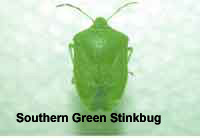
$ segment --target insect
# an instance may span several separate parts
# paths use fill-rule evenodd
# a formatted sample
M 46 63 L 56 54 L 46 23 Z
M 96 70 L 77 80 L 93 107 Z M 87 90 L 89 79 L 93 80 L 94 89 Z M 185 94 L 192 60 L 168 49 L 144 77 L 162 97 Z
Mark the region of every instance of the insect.
M 101 110 L 106 111 L 111 111 L 115 105 L 119 103 L 122 96 L 127 82 L 128 74 L 128 63 L 133 52 L 133 48 L 128 46 L 128 36 L 114 29 L 108 25 L 108 21 L 123 8 L 131 4 L 135 4 L 137 2 L 132 2 L 124 5 L 115 11 L 110 17 L 106 19 L 102 17 L 97 17 L 95 20 L 81 9 L 73 5 L 69 4 L 61 4 L 56 6 L 59 7 L 68 6 L 79 10 L 83 14 L 87 16 L 93 23 L 91 26 L 83 31 L 76 34 L 73 39 L 73 43 L 69 44 L 70 55 L 72 60 L 73 66 L 73 75 L 72 82 L 75 86 L 82 102 L 88 110 L 93 111 Z

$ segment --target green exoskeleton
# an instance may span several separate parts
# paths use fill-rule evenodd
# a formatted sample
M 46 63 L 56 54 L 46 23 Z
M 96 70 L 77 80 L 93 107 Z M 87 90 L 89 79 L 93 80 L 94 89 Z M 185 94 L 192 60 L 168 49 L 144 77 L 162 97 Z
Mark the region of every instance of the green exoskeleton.
M 92 111 L 98 110 L 102 110 L 111 111 L 114 106 L 118 104 L 123 94 L 124 88 L 125 88 L 128 76 L 128 63 L 130 59 L 133 49 L 130 47 L 128 47 L 128 36 L 114 29 L 108 25 L 108 21 L 117 13 L 123 8 L 131 4 L 135 4 L 137 2 L 132 2 L 124 5 L 115 11 L 110 17 L 106 19 L 102 17 L 95 18 L 95 20 L 79 8 L 70 4 L 61 4 L 56 7 L 68 6 L 76 9 L 91 19 L 93 23 L 89 28 L 75 35 L 73 42 L 69 46 L 71 57 L 73 64 L 73 82 L 75 85 L 81 100 L 87 108 Z

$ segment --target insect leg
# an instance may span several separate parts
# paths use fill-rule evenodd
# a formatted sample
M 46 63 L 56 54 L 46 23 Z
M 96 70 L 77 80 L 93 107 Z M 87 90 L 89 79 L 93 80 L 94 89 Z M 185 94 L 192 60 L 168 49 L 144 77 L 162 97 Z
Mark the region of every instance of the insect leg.
M 75 44 L 70 43 L 69 46 L 70 56 L 73 64 L 74 64 L 74 60 L 73 49 L 72 49 L 74 45 Z
M 128 47 L 128 63 L 130 60 L 131 56 L 133 52 L 133 48 L 132 47 Z M 129 71 L 128 73 L 132 76 L 136 76 L 135 75 L 134 73 Z
M 132 47 L 128 47 L 128 63 L 129 61 L 131 56 L 133 52 L 133 48 Z
M 136 76 L 135 75 L 134 73 L 129 71 L 128 73 L 132 76 Z
M 73 76 L 71 82 L 73 84 L 75 84 L 75 80 Z
M 74 44 L 70 43 L 69 45 L 69 49 L 70 55 L 73 65 L 74 65 L 74 54 L 73 56 L 74 52 L 73 54 L 73 48 Z M 75 82 L 75 80 L 73 76 L 71 81 L 73 85 Z

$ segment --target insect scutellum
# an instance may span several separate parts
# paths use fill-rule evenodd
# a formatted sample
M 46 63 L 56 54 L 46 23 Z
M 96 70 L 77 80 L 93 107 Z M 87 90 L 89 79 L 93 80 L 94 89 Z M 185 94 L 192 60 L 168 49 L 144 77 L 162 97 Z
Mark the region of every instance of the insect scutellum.
M 80 8 L 75 6 L 71 4 L 66 3 L 64 4 L 60 4 L 55 7 L 61 7 L 66 6 L 74 8 L 81 12 L 83 14 L 87 16 L 91 21 L 97 25 L 107 25 L 107 23 L 110 19 L 124 8 L 132 4 L 137 4 L 137 2 L 129 2 L 131 3 L 127 3 L 122 6 L 115 11 L 111 16 L 106 19 L 103 17 L 97 17 L 95 20 L 89 15 Z

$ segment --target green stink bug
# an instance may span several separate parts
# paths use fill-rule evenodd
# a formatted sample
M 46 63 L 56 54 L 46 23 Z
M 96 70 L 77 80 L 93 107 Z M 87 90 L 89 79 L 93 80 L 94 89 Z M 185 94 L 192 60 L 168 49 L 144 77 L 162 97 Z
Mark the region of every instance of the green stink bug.
M 130 47 L 128 47 L 128 36 L 110 27 L 107 22 L 117 13 L 123 8 L 131 4 L 135 4 L 137 2 L 132 2 L 124 5 L 118 9 L 106 20 L 105 18 L 101 17 L 96 18 L 95 20 L 79 8 L 70 4 L 61 4 L 56 7 L 68 6 L 76 9 L 91 19 L 93 23 L 89 28 L 75 35 L 73 39 L 73 43 L 69 44 L 70 53 L 73 65 L 73 77 L 72 81 L 75 85 L 81 100 L 88 109 L 93 111 L 98 110 L 105 110 L 109 111 L 113 109 L 114 106 L 118 104 L 123 94 L 124 88 L 125 88 L 128 76 L 128 62 L 130 59 L 133 49 Z

